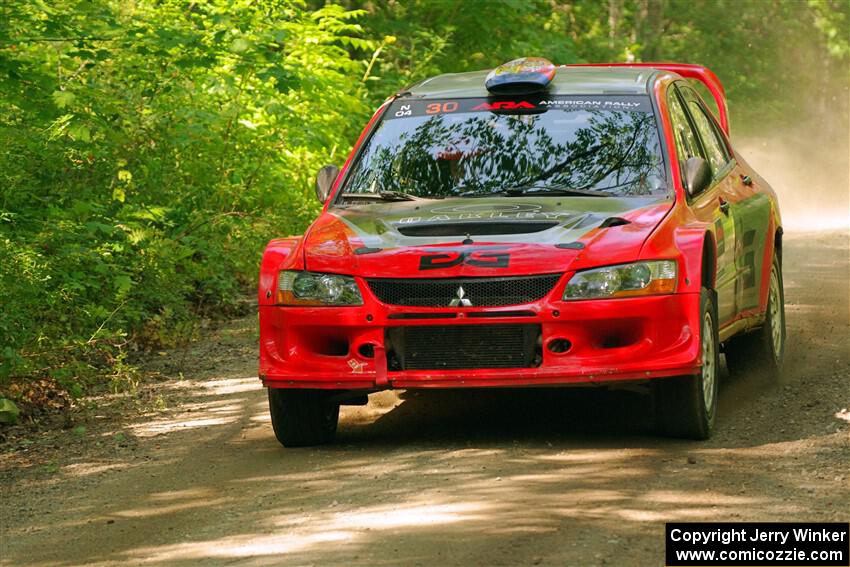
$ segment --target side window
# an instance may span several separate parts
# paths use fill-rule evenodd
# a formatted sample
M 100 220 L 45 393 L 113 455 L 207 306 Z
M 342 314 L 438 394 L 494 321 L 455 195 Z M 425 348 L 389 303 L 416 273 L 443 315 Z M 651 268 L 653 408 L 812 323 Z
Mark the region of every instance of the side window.
M 702 157 L 698 140 L 696 135 L 691 126 L 684 108 L 677 95 L 674 89 L 671 88 L 668 95 L 669 109 L 671 124 L 674 134 L 676 143 L 680 171 L 684 173 L 686 160 L 692 157 Z
M 729 159 L 724 142 L 720 139 L 715 127 L 708 115 L 704 105 L 693 91 L 690 88 L 680 89 L 688 103 L 688 108 L 701 138 L 706 154 L 706 158 L 711 163 L 712 172 L 715 177 L 724 167 L 728 163 Z

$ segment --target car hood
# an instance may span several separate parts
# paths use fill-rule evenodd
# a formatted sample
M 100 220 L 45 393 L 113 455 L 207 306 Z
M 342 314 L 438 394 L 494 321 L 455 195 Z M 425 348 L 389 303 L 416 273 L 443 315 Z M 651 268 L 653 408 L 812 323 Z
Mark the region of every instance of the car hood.
M 665 197 L 521 197 L 467 198 L 376 203 L 331 209 L 321 215 L 309 229 L 302 244 L 306 268 L 315 271 L 391 278 L 472 277 L 556 273 L 594 265 L 628 262 L 637 259 L 642 244 L 672 206 L 672 200 Z

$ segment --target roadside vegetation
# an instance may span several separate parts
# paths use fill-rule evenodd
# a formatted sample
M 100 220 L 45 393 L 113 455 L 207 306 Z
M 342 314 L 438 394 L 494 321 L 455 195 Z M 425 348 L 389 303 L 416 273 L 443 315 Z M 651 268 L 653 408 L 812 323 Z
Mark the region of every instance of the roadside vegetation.
M 29 411 L 36 406 L 63 406 L 95 387 L 132 387 L 137 354 L 181 344 L 196 336 L 200 320 L 237 314 L 254 286 L 263 245 L 270 237 L 301 232 L 320 208 L 313 194 L 313 175 L 325 163 L 342 163 L 373 109 L 397 88 L 434 74 L 487 68 L 522 55 L 541 55 L 559 63 L 611 61 L 675 60 L 709 65 L 726 84 L 736 133 L 758 132 L 802 121 L 847 137 L 850 6 L 846 0 L 727 0 L 687 2 L 679 0 L 434 0 L 325 2 L 290 0 L 16 0 L 0 3 L 0 421 L 17 418 L 5 398 Z

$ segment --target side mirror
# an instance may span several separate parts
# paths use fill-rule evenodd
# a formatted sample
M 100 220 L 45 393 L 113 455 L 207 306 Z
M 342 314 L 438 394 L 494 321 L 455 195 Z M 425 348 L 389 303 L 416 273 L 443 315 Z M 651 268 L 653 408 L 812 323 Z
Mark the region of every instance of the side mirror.
M 319 170 L 316 177 L 316 183 L 315 188 L 317 197 L 321 203 L 325 203 L 328 199 L 334 183 L 340 171 L 338 167 L 334 165 L 326 165 Z
M 712 174 L 710 166 L 706 160 L 700 157 L 690 157 L 685 164 L 684 179 L 686 191 L 692 196 L 698 194 L 708 188 L 712 180 Z

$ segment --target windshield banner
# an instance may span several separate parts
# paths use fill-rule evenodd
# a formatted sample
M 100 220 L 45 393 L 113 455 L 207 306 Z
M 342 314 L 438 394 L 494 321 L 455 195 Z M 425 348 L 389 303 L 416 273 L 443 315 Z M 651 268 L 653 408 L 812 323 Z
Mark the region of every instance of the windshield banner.
M 644 95 L 597 95 L 589 96 L 571 95 L 543 96 L 537 94 L 524 97 L 513 97 L 507 100 L 504 97 L 414 100 L 403 98 L 395 101 L 385 116 L 384 120 L 400 118 L 480 112 L 491 112 L 499 114 L 538 114 L 551 109 L 556 109 L 572 111 L 579 110 L 630 111 L 651 112 L 650 99 Z

